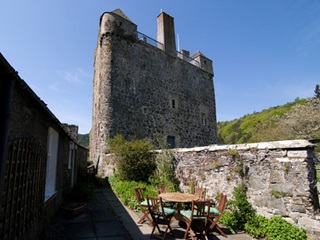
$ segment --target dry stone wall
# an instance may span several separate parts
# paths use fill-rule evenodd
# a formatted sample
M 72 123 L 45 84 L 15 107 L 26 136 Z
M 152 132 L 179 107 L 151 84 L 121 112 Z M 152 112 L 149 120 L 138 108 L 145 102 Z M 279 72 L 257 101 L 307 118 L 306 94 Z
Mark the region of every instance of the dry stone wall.
M 245 184 L 248 188 L 247 196 L 250 202 L 258 214 L 268 217 L 276 215 L 283 217 L 288 221 L 306 229 L 309 235 L 314 236 L 320 234 L 319 211 L 319 200 L 316 185 L 316 173 L 314 163 L 316 159 L 313 146 L 309 141 L 303 140 L 297 140 L 293 141 L 284 141 L 264 143 L 219 146 L 215 145 L 206 147 L 187 149 L 180 149 L 175 152 L 176 172 L 177 176 L 180 180 L 180 187 L 183 192 L 188 192 L 192 186 L 197 185 L 208 189 L 207 194 L 209 198 L 215 199 L 216 195 L 222 192 L 226 193 L 228 198 L 232 198 L 233 188 L 241 184 Z
M 248 188 L 247 194 L 249 201 L 258 214 L 268 217 L 276 215 L 283 217 L 288 221 L 301 227 L 306 229 L 311 239 L 316 239 L 317 233 L 320 237 L 320 231 L 319 200 L 316 185 L 316 172 L 314 163 L 317 161 L 314 151 L 314 146 L 308 140 L 294 140 L 290 141 L 283 141 L 260 143 L 233 145 L 213 145 L 205 147 L 174 149 L 174 163 L 177 177 L 180 181 L 180 188 L 182 192 L 189 192 L 191 188 L 196 185 L 207 188 L 207 197 L 215 199 L 218 193 L 224 192 L 229 199 L 232 198 L 234 187 L 239 186 L 241 184 L 246 184 Z M 99 174 L 105 176 L 111 176 L 114 172 L 114 167 L 111 155 L 107 155 L 107 159 L 99 169 Z

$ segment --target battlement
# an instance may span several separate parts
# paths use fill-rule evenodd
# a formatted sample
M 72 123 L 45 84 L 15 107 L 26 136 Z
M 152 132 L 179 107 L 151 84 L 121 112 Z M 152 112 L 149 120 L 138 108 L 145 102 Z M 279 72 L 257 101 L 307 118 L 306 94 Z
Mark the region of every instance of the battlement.
M 164 45 L 156 40 L 143 34 L 143 33 L 138 32 L 138 37 L 139 41 L 141 41 L 158 48 L 164 51 Z M 195 66 L 200 67 L 200 64 L 198 60 L 189 56 L 189 52 L 185 50 L 180 50 L 182 51 L 176 51 L 176 56 L 185 61 L 190 63 Z
M 100 43 L 102 43 L 103 38 L 107 36 L 112 35 L 121 36 L 127 39 L 131 39 L 133 41 L 138 41 L 143 42 L 162 50 L 166 52 L 172 56 L 177 57 L 193 65 L 198 67 L 203 70 L 213 74 L 212 61 L 206 57 L 199 51 L 194 54 L 190 57 L 189 51 L 185 50 L 177 51 L 175 43 L 174 22 L 172 17 L 167 14 L 163 12 L 158 16 L 158 23 L 157 40 L 154 39 L 142 33 L 137 31 L 137 25 L 132 22 L 120 9 L 118 9 L 112 12 L 107 12 L 102 15 L 100 21 Z

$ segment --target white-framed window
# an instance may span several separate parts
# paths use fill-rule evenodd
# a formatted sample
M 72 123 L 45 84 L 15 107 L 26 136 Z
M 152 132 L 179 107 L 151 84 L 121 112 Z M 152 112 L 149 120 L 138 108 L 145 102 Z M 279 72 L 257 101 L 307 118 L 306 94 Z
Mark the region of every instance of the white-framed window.
M 75 183 L 75 162 L 76 150 L 77 148 L 74 142 L 72 141 L 70 141 L 69 144 L 69 150 L 68 165 L 68 169 L 71 170 L 71 179 L 70 183 L 71 187 L 73 187 Z
M 47 201 L 51 196 L 55 194 L 56 191 L 55 186 L 56 178 L 57 158 L 58 152 L 59 134 L 53 128 L 49 127 L 48 132 L 47 153 L 47 162 L 46 175 L 45 196 L 45 201 Z

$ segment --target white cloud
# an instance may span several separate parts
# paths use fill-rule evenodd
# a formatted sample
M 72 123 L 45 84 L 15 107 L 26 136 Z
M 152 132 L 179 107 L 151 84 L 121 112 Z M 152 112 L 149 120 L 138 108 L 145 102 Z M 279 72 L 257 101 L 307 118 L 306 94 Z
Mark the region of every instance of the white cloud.
M 84 70 L 80 68 L 79 68 L 74 71 L 63 71 L 59 70 L 57 71 L 58 75 L 62 76 L 66 81 L 72 84 L 82 84 L 84 83 L 84 79 L 88 78 L 89 74 Z
M 64 91 L 60 88 L 59 84 L 60 86 L 59 82 L 55 82 L 49 85 L 49 89 L 55 92 L 62 92 Z

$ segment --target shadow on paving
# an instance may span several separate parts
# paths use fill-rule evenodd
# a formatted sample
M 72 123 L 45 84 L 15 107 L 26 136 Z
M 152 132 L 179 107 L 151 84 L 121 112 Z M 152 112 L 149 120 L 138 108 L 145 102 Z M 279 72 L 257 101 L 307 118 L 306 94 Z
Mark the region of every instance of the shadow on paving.
M 146 222 L 142 224 L 136 224 L 142 214 L 134 212 L 122 205 L 122 204 L 112 190 L 108 182 L 105 186 L 99 186 L 96 188 L 94 196 L 87 202 L 87 208 L 85 212 L 75 217 L 71 218 L 67 217 L 61 209 L 46 230 L 42 239 L 53 240 L 80 240 L 138 240 L 150 239 L 150 235 L 152 229 Z M 231 234 L 225 229 L 222 230 L 228 235 L 228 239 L 216 233 L 209 234 L 209 240 L 223 239 L 240 240 L 248 240 L 252 239 L 248 235 L 242 234 Z M 185 231 L 185 223 L 180 224 L 175 220 L 172 224 L 174 237 L 167 235 L 167 240 L 178 239 L 183 239 Z

